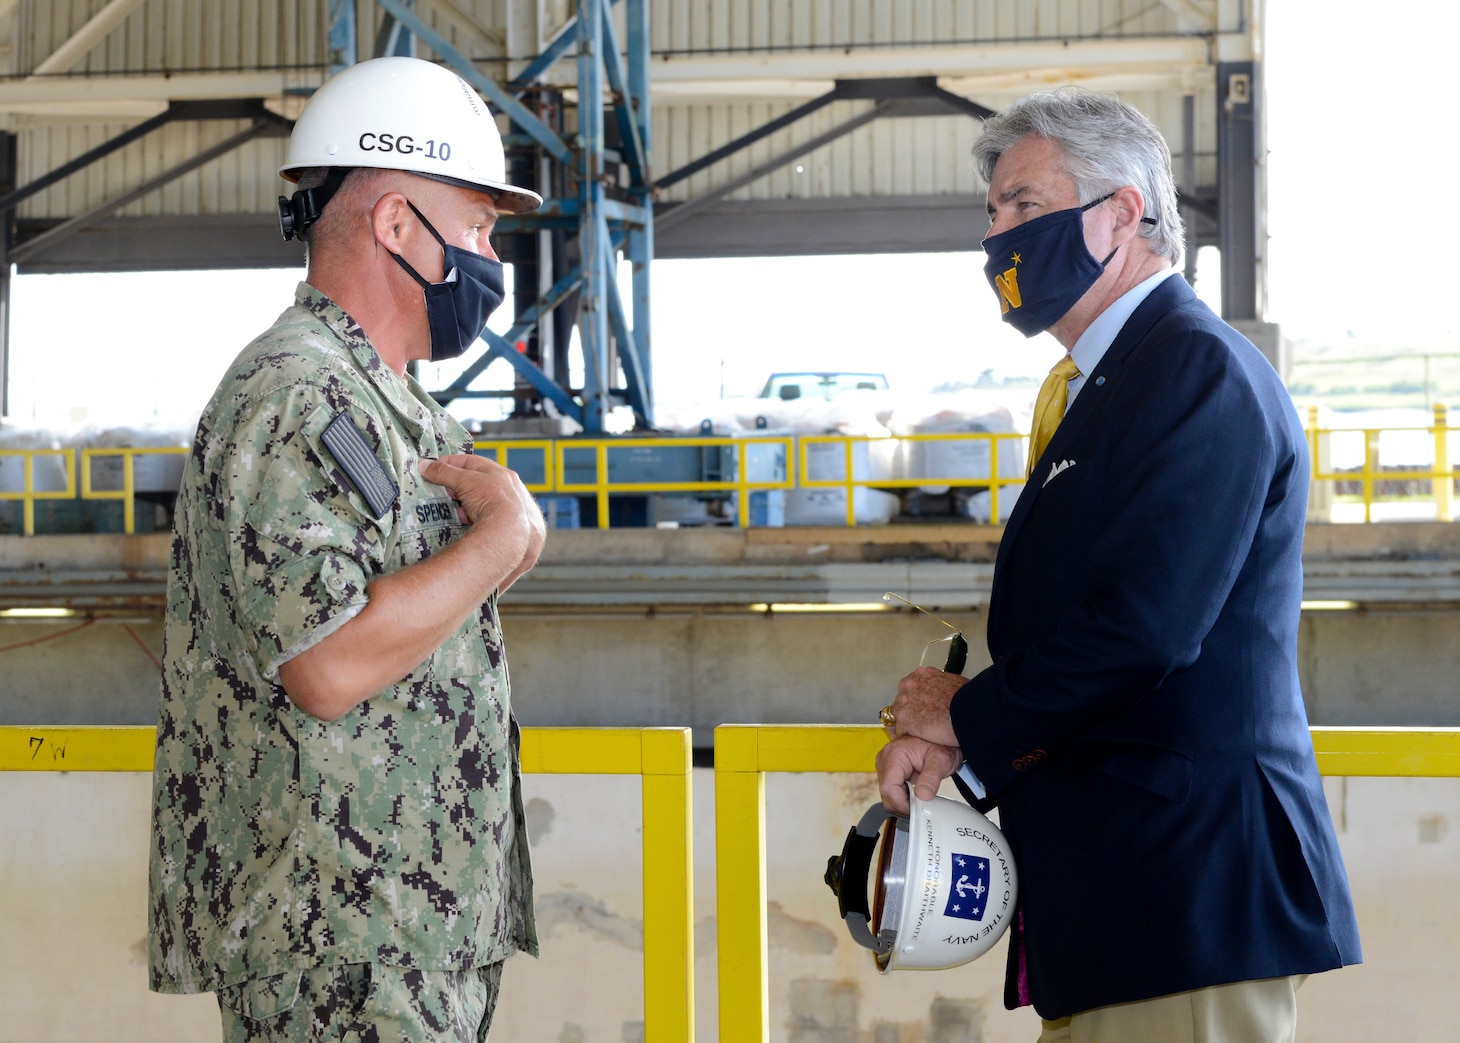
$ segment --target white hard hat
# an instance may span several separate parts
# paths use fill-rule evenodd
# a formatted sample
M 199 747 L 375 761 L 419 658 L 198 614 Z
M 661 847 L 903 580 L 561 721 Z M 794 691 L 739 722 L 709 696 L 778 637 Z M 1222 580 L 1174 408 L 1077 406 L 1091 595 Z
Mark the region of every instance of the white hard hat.
M 927 802 L 917 798 L 909 784 L 911 816 L 894 816 L 880 804 L 872 805 L 848 835 L 841 855 L 830 858 L 825 879 L 838 898 L 839 911 L 856 943 L 873 951 L 879 970 L 911 969 L 928 970 L 951 968 L 975 960 L 994 946 L 1012 921 L 1017 895 L 1017 873 L 1003 833 L 978 811 L 961 802 L 939 797 Z M 872 901 L 868 903 L 867 880 L 876 854 L 877 873 Z
M 319 167 L 367 167 L 404 170 L 496 196 L 498 210 L 514 214 L 538 209 L 543 199 L 534 191 L 508 184 L 502 139 L 488 107 L 467 82 L 446 68 L 412 57 L 383 57 L 351 65 L 324 83 L 309 100 L 295 124 L 279 175 L 296 183 L 304 169 Z

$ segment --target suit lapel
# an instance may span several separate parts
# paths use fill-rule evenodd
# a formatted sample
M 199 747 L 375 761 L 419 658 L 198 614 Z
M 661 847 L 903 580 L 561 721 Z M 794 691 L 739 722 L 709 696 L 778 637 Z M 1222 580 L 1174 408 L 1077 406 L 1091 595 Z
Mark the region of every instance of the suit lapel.
M 1002 570 L 1005 560 L 1049 474 L 1049 461 L 1059 461 L 1069 456 L 1069 447 L 1081 444 L 1088 426 L 1098 412 L 1099 401 L 1117 378 L 1122 367 L 1141 344 L 1161 317 L 1195 298 L 1194 292 L 1184 278 L 1174 275 L 1160 283 L 1132 313 L 1084 385 L 1050 442 L 1044 457 L 1047 464 L 1031 476 L 1006 524 L 996 559 L 996 578 Z M 990 624 L 992 628 L 1002 586 L 996 582 L 990 605 Z

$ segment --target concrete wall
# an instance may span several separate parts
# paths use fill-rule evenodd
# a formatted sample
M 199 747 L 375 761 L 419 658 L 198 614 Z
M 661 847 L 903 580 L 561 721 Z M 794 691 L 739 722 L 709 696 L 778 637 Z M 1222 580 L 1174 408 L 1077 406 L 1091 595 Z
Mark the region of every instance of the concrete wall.
M 514 607 L 508 602 L 504 615 L 516 706 L 523 723 L 533 725 L 692 725 L 697 746 L 709 747 L 716 723 L 871 723 L 901 676 L 917 665 L 925 644 L 941 634 L 937 624 L 912 614 L 758 614 L 727 608 L 684 606 L 590 614 L 577 610 Z M 1393 608 L 1305 614 L 1300 635 L 1300 677 L 1313 724 L 1460 726 L 1460 643 L 1455 640 L 1460 615 L 1451 610 Z M 161 632 L 159 623 L 98 623 L 79 631 L 74 623 L 0 624 L 0 724 L 152 724 L 156 720 Z M 982 609 L 945 612 L 970 640 L 969 672 L 987 664 Z
M 754 601 L 870 601 L 887 589 L 927 593 L 929 606 L 963 629 L 970 643 L 969 671 L 986 664 L 983 608 L 998 531 L 965 526 L 889 527 L 867 530 L 554 531 L 538 569 L 504 597 L 503 614 L 519 714 L 532 725 L 692 725 L 698 745 L 708 747 L 714 725 L 726 722 L 869 722 L 901 676 L 917 664 L 925 643 L 945 633 L 936 622 L 910 612 L 754 613 L 747 606 Z M 1301 677 L 1313 724 L 1460 724 L 1460 643 L 1452 640 L 1460 613 L 1460 524 L 1310 525 L 1304 565 L 1324 596 L 1363 597 L 1359 611 L 1307 612 L 1300 635 Z M 98 621 L 0 622 L 0 724 L 130 724 L 155 722 L 161 644 L 160 609 L 168 537 L 159 537 L 0 537 L 0 607 L 27 591 L 34 602 L 48 590 L 70 591 L 98 609 Z
M 504 611 L 517 706 L 525 725 L 692 724 L 702 747 L 720 722 L 868 722 L 941 628 L 914 613 L 749 613 L 734 579 L 742 568 L 768 582 L 876 587 L 890 566 L 957 570 L 992 559 L 991 535 L 957 541 L 852 532 L 767 533 L 554 533 L 536 595 L 528 583 L 509 595 Z M 148 777 L 140 775 L 0 774 L 0 1043 L 98 1040 L 205 1043 L 218 1035 L 212 998 L 155 997 L 144 990 Z M 882 977 L 847 937 L 820 876 L 848 828 L 876 797 L 870 776 L 786 775 L 768 781 L 772 1037 L 778 1043 L 1026 1043 L 1038 1033 L 1031 1013 L 1002 1011 L 1001 948 L 964 970 Z M 1326 786 L 1356 892 L 1368 963 L 1314 979 L 1301 992 L 1304 1041 L 1453 1040 L 1448 994 L 1460 973 L 1460 780 L 1332 780 Z M 642 1037 L 642 942 L 637 779 L 540 776 L 527 779 L 545 956 L 511 961 L 495 1039 L 571 1043 L 629 1043 Z M 1460 600 L 1430 595 L 1460 559 L 1460 525 L 1310 528 L 1308 561 L 1331 582 L 1431 585 L 1403 600 L 1369 600 L 1361 611 L 1309 613 L 1300 636 L 1301 675 L 1314 723 L 1460 726 L 1460 644 L 1453 639 Z M 0 724 L 153 723 L 162 637 L 154 603 L 166 538 L 141 538 L 114 564 L 105 545 L 69 543 L 0 539 L 0 600 L 53 584 L 94 593 L 122 581 L 134 583 L 126 616 L 92 624 L 0 622 Z M 697 1039 L 716 1039 L 712 772 L 695 772 Z M 606 585 L 595 602 L 541 594 L 593 580 L 607 561 L 668 592 L 660 603 L 625 603 Z M 982 590 L 939 610 L 969 635 L 971 671 L 984 664 Z M 695 601 L 689 580 L 706 576 L 732 593 Z M 77 573 L 105 575 L 89 587 L 58 581 L 69 553 Z
M 0 774 L 0 1043 L 210 1043 L 221 1035 L 213 997 L 161 997 L 145 989 L 147 775 Z M 775 775 L 767 783 L 771 1040 L 778 1043 L 1029 1043 L 1039 1032 L 1034 1014 L 1001 1007 L 1004 943 L 973 965 L 946 971 L 878 975 L 867 952 L 855 947 L 837 917 L 835 900 L 821 880 L 827 856 L 839 852 L 846 830 L 876 798 L 874 780 L 865 775 Z M 1367 1043 L 1372 1040 L 1449 1041 L 1455 1037 L 1450 998 L 1460 967 L 1460 780 L 1328 779 L 1325 786 L 1358 903 L 1366 964 L 1310 979 L 1301 992 L 1300 1040 L 1308 1043 Z M 509 961 L 494 1040 L 554 1043 L 635 1043 L 642 1039 L 642 894 L 637 779 L 530 775 L 526 781 L 544 956 Z M 717 1032 L 712 771 L 695 771 L 696 1039 L 713 1042 Z

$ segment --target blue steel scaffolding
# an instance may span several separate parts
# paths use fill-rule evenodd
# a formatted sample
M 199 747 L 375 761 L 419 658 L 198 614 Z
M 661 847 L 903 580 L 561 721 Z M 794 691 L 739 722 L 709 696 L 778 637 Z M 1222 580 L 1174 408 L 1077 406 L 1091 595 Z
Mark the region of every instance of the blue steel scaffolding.
M 415 36 L 513 122 L 506 141 L 515 179 L 526 173 L 548 201 L 537 213 L 503 218 L 498 227 L 503 234 L 514 233 L 507 259 L 517 265 L 516 322 L 505 335 L 488 330 L 482 337 L 487 346 L 448 387 L 434 393 L 441 402 L 500 394 L 471 387 L 490 364 L 502 358 L 517 371 L 520 402 L 538 396 L 591 434 L 603 433 L 609 412 L 619 404 L 632 408 L 636 427 L 650 427 L 653 419 L 650 359 L 650 266 L 653 248 L 653 209 L 651 200 L 648 0 L 624 0 L 626 31 L 622 49 L 613 15 L 614 0 L 577 0 L 577 12 L 539 56 L 505 87 L 481 72 L 474 62 L 428 25 L 408 0 L 375 0 L 394 26 Z M 572 51 L 576 55 L 577 105 L 568 113 L 560 92 L 541 89 L 542 74 Z M 568 320 L 575 311 L 583 362 L 583 386 L 577 393 L 567 385 Z M 626 308 L 616 279 L 620 252 L 632 265 L 632 308 Z M 539 335 L 547 315 L 558 314 L 551 346 Z M 612 108 L 616 138 L 612 152 L 606 145 L 606 114 Z M 332 7 L 332 17 L 353 17 L 352 3 Z M 615 159 L 619 178 L 609 177 L 607 159 Z

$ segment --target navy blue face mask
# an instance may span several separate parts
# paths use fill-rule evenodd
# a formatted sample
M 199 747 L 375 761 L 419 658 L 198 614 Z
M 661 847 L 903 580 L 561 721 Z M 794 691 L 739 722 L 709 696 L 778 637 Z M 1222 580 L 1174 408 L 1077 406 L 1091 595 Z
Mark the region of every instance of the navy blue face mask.
M 1117 250 L 1113 250 L 1103 261 L 1097 261 L 1085 245 L 1082 216 L 1083 212 L 1113 197 L 1113 192 L 1084 205 L 1044 215 L 982 241 L 987 258 L 984 268 L 987 279 L 1000 298 L 1003 319 L 1028 338 L 1044 331 L 1064 316 L 1095 283 Z
M 492 313 L 505 297 L 502 262 L 448 244 L 413 203 L 406 202 L 443 249 L 444 280 L 439 283 L 431 283 L 424 278 L 398 254 L 392 253 L 396 261 L 424 290 L 430 338 L 430 360 L 434 362 L 456 358 L 481 336 Z

